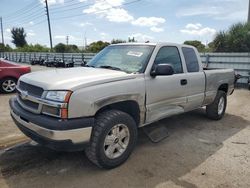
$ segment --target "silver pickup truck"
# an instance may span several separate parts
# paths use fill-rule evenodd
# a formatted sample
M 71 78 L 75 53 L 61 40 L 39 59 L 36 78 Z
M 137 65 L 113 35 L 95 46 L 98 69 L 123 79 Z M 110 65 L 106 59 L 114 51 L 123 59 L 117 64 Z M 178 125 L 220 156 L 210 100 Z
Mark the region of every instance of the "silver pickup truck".
M 136 144 L 138 128 L 170 116 L 190 111 L 205 106 L 208 117 L 215 120 L 221 119 L 224 115 L 227 103 L 227 95 L 233 94 L 234 86 L 234 70 L 230 69 L 204 70 L 198 52 L 194 47 L 169 43 L 134 43 L 109 45 L 83 67 L 64 69 L 57 69 L 32 73 L 22 76 L 19 80 L 17 86 L 17 96 L 10 99 L 11 115 L 16 124 L 23 133 L 35 141 L 50 148 L 62 150 L 84 150 L 88 158 L 95 164 L 103 168 L 113 168 L 123 163 L 128 158 Z

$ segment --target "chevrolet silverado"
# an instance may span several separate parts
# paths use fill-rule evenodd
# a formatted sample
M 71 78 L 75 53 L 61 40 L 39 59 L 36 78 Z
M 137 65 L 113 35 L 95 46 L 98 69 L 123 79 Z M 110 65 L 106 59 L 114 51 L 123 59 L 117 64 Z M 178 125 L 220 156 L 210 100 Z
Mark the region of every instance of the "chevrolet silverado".
M 234 87 L 234 69 L 203 69 L 201 60 L 196 49 L 192 46 L 169 43 L 128 43 L 108 46 L 83 67 L 51 70 L 26 74 L 19 79 L 17 86 L 18 95 L 10 99 L 11 115 L 16 124 L 23 133 L 40 144 L 57 150 L 84 150 L 88 158 L 96 165 L 103 168 L 113 168 L 123 163 L 127 160 L 136 144 L 138 128 L 142 127 L 167 117 L 190 111 L 205 106 L 207 115 L 211 119 L 218 120 L 222 118 L 225 112 L 227 103 L 227 96 L 233 93 Z

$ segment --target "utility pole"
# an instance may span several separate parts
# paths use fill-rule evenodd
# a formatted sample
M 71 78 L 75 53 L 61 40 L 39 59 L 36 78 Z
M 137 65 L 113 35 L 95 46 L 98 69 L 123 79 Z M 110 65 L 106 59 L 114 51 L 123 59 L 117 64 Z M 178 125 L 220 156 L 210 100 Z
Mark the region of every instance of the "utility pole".
M 87 39 L 88 38 L 84 37 L 84 49 L 88 48 L 87 47 Z
M 249 4 L 248 13 L 248 22 L 250 25 L 250 0 L 249 0 Z
M 66 39 L 66 43 L 68 47 L 69 40 L 69 36 L 67 34 Z
M 0 17 L 1 26 L 1 30 L 2 42 L 3 46 L 4 44 L 4 39 L 3 32 L 3 28 L 2 17 Z
M 86 31 L 85 29 L 84 36 L 84 49 L 88 48 L 87 47 L 87 42 Z
M 47 0 L 45 0 L 46 7 L 46 11 L 48 23 L 49 33 L 50 41 L 50 45 L 51 51 L 53 47 L 52 40 L 51 30 L 50 21 L 49 12 Z

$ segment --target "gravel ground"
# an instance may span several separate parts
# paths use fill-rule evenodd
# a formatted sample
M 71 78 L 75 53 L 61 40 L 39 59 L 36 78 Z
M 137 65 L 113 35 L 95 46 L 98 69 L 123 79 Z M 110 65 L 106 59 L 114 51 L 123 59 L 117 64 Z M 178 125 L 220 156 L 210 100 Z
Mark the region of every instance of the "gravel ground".
M 101 187 L 106 188 L 117 187 L 121 188 L 126 187 L 153 187 L 157 188 L 168 187 L 173 188 L 181 187 L 194 188 L 199 187 L 203 188 L 210 187 L 222 188 L 227 187 L 237 187 L 250 188 L 250 182 L 250 99 L 250 92 L 247 90 L 236 90 L 234 94 L 228 98 L 228 104 L 227 113 L 221 121 L 213 121 L 206 118 L 204 109 L 200 109 L 184 114 L 165 119 L 157 123 L 166 126 L 169 132 L 169 137 L 157 144 L 153 144 L 140 130 L 138 143 L 133 153 L 127 162 L 118 168 L 111 170 L 102 170 L 93 165 L 88 161 L 83 152 L 65 153 L 67 152 L 58 152 L 47 149 L 30 142 L 0 151 L 0 188 L 58 187 L 63 188 L 76 187 L 88 187 L 92 188 Z M 0 95 L 0 144 L 5 145 L 2 140 L 27 140 L 15 126 L 9 116 L 8 100 L 12 95 Z

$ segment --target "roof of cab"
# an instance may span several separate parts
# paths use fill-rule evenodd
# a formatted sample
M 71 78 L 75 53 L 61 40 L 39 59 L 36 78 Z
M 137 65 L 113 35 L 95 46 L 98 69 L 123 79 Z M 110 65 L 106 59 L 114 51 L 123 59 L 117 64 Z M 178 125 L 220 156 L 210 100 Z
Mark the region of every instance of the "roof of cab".
M 156 46 L 158 44 L 156 43 L 120 43 L 116 44 L 111 44 L 111 46 L 113 46 L 120 45 L 118 46 L 123 45 L 141 45 L 150 46 L 148 45 L 152 46 Z
M 194 48 L 193 46 L 182 44 L 175 43 L 165 42 L 160 42 L 156 43 L 125 43 L 111 44 L 111 46 L 115 46 L 119 45 L 117 46 L 125 45 L 123 46 L 128 45 L 137 45 L 152 46 L 172 46 L 185 47 L 189 47 Z

